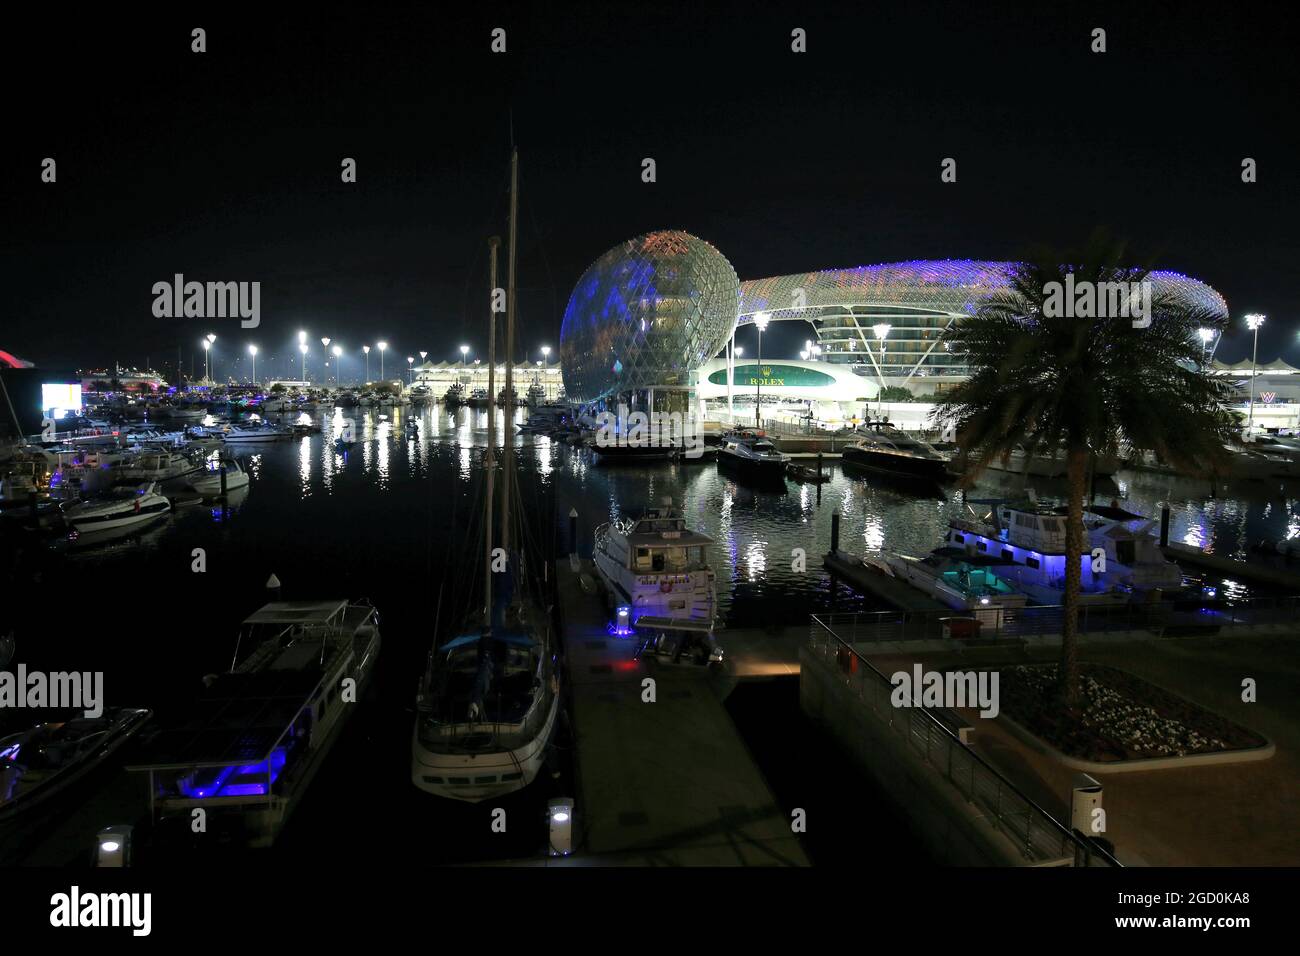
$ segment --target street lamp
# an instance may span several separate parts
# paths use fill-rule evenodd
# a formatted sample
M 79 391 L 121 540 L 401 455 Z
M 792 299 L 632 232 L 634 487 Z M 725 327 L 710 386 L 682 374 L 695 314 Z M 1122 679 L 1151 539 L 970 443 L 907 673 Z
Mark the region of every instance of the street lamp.
M 407 356 L 406 360 L 408 363 L 408 389 L 413 383 L 413 368 L 414 356 Z
M 332 352 L 336 358 L 335 369 L 336 386 L 341 386 L 341 357 L 344 350 L 337 344 L 333 347 Z
M 205 381 L 210 381 L 209 370 L 209 351 L 212 344 L 210 340 L 205 338 L 201 342 L 203 348 L 205 352 Z
M 1202 367 L 1204 368 L 1208 362 L 1207 350 L 1210 342 L 1214 336 L 1214 330 L 1202 327 L 1197 331 L 1202 342 Z
M 754 316 L 754 323 L 758 330 L 758 373 L 756 377 L 756 428 L 761 430 L 761 401 L 762 361 L 761 357 L 762 335 L 771 319 L 767 312 L 757 312 Z
M 256 345 L 252 345 L 250 344 L 248 348 L 249 353 L 252 358 L 252 383 L 255 388 L 256 386 L 256 356 L 258 349 Z
M 469 349 L 469 345 L 461 345 L 459 349 L 462 355 L 462 365 L 463 367 L 467 366 L 467 356 Z
M 1258 329 L 1264 322 L 1266 317 L 1261 314 L 1249 314 L 1244 317 L 1248 327 L 1254 334 L 1254 341 L 1252 357 L 1252 372 L 1250 392 L 1250 406 L 1247 430 L 1248 436 L 1253 426 L 1253 410 L 1255 386 L 1255 381 L 1257 374 L 1257 361 Z
M 302 379 L 305 384 L 307 382 L 305 368 L 306 357 L 308 353 L 308 347 L 305 342 L 300 342 L 299 347 L 302 357 Z
M 880 383 L 880 392 L 878 396 L 878 415 L 882 413 L 883 393 L 885 387 L 883 377 L 884 358 L 886 349 L 885 341 L 893 326 L 887 323 L 879 323 L 872 326 L 872 331 L 879 343 L 880 351 L 880 361 L 877 366 Z
M 551 351 L 551 346 L 542 346 L 540 350 L 543 357 L 543 364 L 547 364 L 549 360 L 549 355 Z
M 380 353 L 381 365 L 381 374 L 380 378 L 382 382 L 384 376 L 383 369 L 384 353 L 387 347 L 386 341 L 378 341 L 377 346 Z
M 368 358 L 371 348 L 369 345 L 363 345 L 362 349 L 365 356 L 365 373 L 366 383 L 369 383 Z

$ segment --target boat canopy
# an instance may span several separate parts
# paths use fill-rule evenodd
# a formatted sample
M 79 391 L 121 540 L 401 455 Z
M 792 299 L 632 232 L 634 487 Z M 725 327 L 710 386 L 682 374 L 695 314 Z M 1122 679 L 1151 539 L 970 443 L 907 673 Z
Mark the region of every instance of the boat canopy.
M 333 601 L 299 602 L 273 602 L 267 604 L 245 620 L 244 624 L 274 624 L 278 625 L 301 624 L 326 624 L 333 621 L 347 609 L 348 600 L 335 600 Z

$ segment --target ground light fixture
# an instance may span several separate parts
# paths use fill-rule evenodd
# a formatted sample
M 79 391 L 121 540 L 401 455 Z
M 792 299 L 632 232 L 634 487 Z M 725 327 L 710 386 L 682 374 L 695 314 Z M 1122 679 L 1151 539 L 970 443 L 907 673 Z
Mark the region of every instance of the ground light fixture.
M 124 868 L 129 865 L 131 844 L 133 829 L 132 825 L 117 825 L 103 828 L 97 835 L 96 866 L 102 868 Z
M 559 857 L 569 856 L 573 851 L 573 828 L 574 802 L 572 798 L 559 797 L 548 800 L 549 855 Z

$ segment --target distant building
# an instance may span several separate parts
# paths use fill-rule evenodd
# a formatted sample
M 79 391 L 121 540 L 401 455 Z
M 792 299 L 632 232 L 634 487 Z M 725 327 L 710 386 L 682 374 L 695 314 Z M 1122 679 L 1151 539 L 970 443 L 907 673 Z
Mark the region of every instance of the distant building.
M 637 398 L 664 390 L 674 393 L 692 387 L 692 377 L 730 343 L 736 329 L 757 319 L 811 323 L 816 336 L 815 350 L 821 361 L 848 366 L 885 387 L 900 386 L 915 394 L 939 393 L 967 378 L 963 356 L 947 352 L 941 339 L 945 330 L 973 315 L 986 296 L 1008 289 L 1016 263 L 972 260 L 909 261 L 796 274 L 739 282 L 724 255 L 707 242 L 682 231 L 670 230 L 641 235 L 606 252 L 580 277 L 567 304 L 561 332 L 560 355 L 568 394 L 581 402 L 595 402 L 617 395 Z M 1172 271 L 1149 272 L 1153 295 L 1172 294 L 1196 312 L 1206 326 L 1219 326 L 1229 318 L 1224 298 L 1207 284 Z

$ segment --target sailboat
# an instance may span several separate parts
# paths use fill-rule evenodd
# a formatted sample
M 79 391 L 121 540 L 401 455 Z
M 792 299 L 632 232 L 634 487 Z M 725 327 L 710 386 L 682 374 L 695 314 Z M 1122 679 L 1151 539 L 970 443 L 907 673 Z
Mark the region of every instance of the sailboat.
M 506 427 L 499 502 L 496 485 L 494 383 L 496 332 L 495 311 L 489 314 L 488 444 L 483 456 L 484 506 L 482 530 L 483 577 L 481 602 L 446 632 L 441 632 L 441 600 L 433 647 L 420 685 L 412 744 L 412 781 L 419 789 L 447 798 L 473 803 L 519 791 L 534 781 L 544 764 L 559 711 L 559 670 L 550 609 L 525 556 L 524 537 L 512 522 L 522 512 L 515 504 L 513 432 Z M 517 179 L 517 152 L 512 156 L 507 314 L 507 356 L 514 358 Z M 491 239 L 491 287 L 496 288 L 498 238 Z M 506 392 L 512 393 L 511 360 L 506 361 Z

